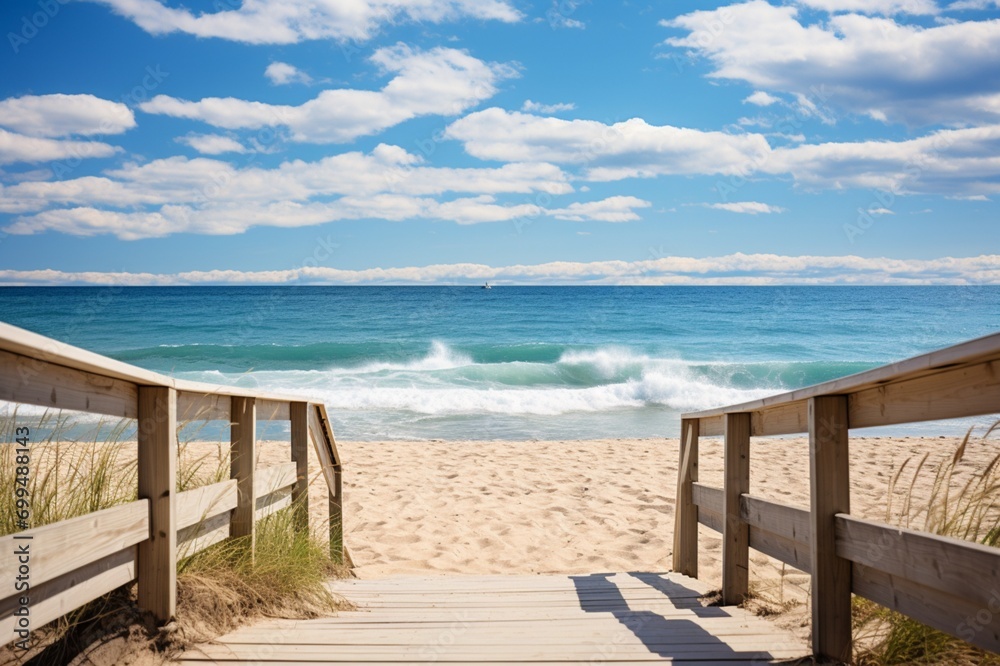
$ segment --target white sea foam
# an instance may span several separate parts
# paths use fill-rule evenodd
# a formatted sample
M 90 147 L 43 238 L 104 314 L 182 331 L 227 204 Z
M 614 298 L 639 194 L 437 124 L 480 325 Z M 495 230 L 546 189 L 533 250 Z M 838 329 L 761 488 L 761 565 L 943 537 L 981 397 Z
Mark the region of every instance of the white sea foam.
M 689 363 L 675 359 L 658 359 L 617 347 L 565 352 L 556 363 L 515 362 L 482 364 L 438 341 L 424 357 L 405 363 L 375 363 L 352 369 L 285 371 L 265 371 L 229 376 L 219 373 L 192 373 L 194 379 L 229 382 L 310 396 L 324 401 L 331 409 L 343 411 L 400 412 L 429 415 L 505 414 L 512 415 L 556 415 L 577 412 L 601 412 L 661 405 L 676 410 L 692 410 L 745 401 L 775 392 L 773 388 L 745 389 L 715 384 L 693 372 Z

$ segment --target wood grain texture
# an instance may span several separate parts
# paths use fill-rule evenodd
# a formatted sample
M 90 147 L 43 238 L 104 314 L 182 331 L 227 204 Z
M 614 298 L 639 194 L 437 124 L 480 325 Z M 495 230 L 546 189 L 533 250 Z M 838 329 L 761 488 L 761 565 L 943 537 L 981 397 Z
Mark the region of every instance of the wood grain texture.
M 674 534 L 673 559 L 673 570 L 681 574 L 694 578 L 698 578 L 698 508 L 692 498 L 692 484 L 698 480 L 698 456 L 699 424 L 697 420 L 683 420 L 681 426 L 680 453 L 678 459 L 680 463 L 678 476 Z
M 54 409 L 75 410 L 119 417 L 135 418 L 137 414 L 138 388 L 133 383 L 59 365 L 41 360 L 0 350 L 0 400 L 41 406 Z
M 216 515 L 229 512 L 237 506 L 237 483 L 233 478 L 220 482 L 178 493 L 176 501 L 177 522 L 176 526 L 178 530 L 187 528 Z
M 305 532 L 309 531 L 309 451 L 308 416 L 309 404 L 304 402 L 292 402 L 290 406 L 289 414 L 290 422 L 290 443 L 291 457 L 296 466 L 296 481 L 292 491 L 292 501 L 296 508 L 295 525 L 296 531 Z
M 722 594 L 724 603 L 734 605 L 741 603 L 749 592 L 749 527 L 741 518 L 741 497 L 749 491 L 750 467 L 750 415 L 746 413 L 726 414 L 724 460 L 722 575 Z
M 234 397 L 232 401 L 231 430 L 231 478 L 236 479 L 238 496 L 237 505 L 233 512 L 231 527 L 232 537 L 249 537 L 253 549 L 255 538 L 255 507 L 257 495 L 256 488 L 256 411 L 254 398 Z
M 892 383 L 902 382 L 950 370 L 960 366 L 969 366 L 981 363 L 991 363 L 1000 359 L 1000 332 L 987 336 L 863 372 L 834 380 L 744 403 L 684 414 L 681 418 L 696 418 L 703 419 L 733 412 L 752 412 L 766 410 L 776 406 L 820 396 L 850 394 Z
M 177 446 L 176 393 L 174 389 L 156 386 L 139 386 L 138 448 L 138 498 L 148 500 L 150 509 L 149 538 L 139 543 L 138 550 L 137 589 L 137 605 L 152 614 L 159 621 L 167 623 L 176 613 L 176 585 L 177 523 L 176 518 Z
M 678 663 L 744 666 L 807 656 L 807 645 L 761 618 L 734 607 L 703 607 L 698 599 L 709 587 L 675 573 L 588 574 L 586 575 L 393 577 L 389 579 L 331 581 L 330 590 L 359 604 L 359 610 L 307 621 L 272 620 L 236 631 L 209 644 L 195 646 L 182 656 L 180 663 L 203 664 L 212 662 L 273 664 L 310 663 L 548 663 Z
M 95 599 L 135 580 L 136 576 L 136 546 L 131 546 L 120 551 L 102 557 L 79 568 L 42 583 L 32 585 L 30 592 L 30 623 L 33 630 L 66 614 Z M 15 633 L 17 621 L 18 595 L 14 594 L 0 601 L 0 644 L 5 644 L 18 638 Z
M 845 515 L 837 515 L 836 520 L 836 548 L 838 556 L 854 563 L 890 574 L 894 580 L 905 579 L 967 600 L 983 608 L 997 602 L 1000 585 L 1000 549 L 938 535 L 890 526 Z
M 30 572 L 32 584 L 38 585 L 75 570 L 147 539 L 149 534 L 149 500 L 139 500 L 11 535 L 0 537 L 0 580 L 13 581 L 17 574 L 19 565 L 15 551 L 20 541 L 30 540 L 31 557 Z
M 851 563 L 836 554 L 836 514 L 850 514 L 850 471 L 848 451 L 848 417 L 846 396 L 824 396 L 809 399 L 809 434 L 811 518 L 810 539 L 812 587 L 812 631 L 814 652 L 821 656 L 850 663 L 852 648 L 851 617 Z

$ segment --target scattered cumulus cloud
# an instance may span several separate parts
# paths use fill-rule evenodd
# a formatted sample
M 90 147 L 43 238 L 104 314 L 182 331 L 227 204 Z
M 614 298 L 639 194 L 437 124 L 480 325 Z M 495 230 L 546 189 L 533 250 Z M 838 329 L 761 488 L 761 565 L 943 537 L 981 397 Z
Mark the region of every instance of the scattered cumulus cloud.
M 836 189 L 859 188 L 881 190 L 897 195 L 912 194 L 932 194 L 967 197 L 984 197 L 1000 193 L 1000 124 L 979 127 L 939 130 L 917 138 L 900 141 L 831 142 L 819 144 L 806 144 L 774 149 L 767 160 L 759 164 L 759 172 L 779 175 L 791 174 L 797 183 L 817 189 Z
M 312 82 L 312 78 L 307 74 L 294 66 L 283 62 L 272 62 L 265 70 L 265 75 L 274 85 L 282 85 L 296 83 L 308 84 Z
M 735 213 L 748 214 L 752 215 L 778 213 L 785 212 L 784 208 L 754 201 L 743 201 L 741 202 L 731 202 L 723 203 L 703 204 L 708 208 L 727 211 Z
M 780 98 L 774 96 L 764 91 L 756 91 L 742 101 L 745 103 L 749 103 L 754 105 L 766 107 L 772 105 L 781 101 Z
M 136 126 L 133 112 L 124 104 L 107 100 L 88 94 L 51 94 L 37 96 L 31 95 L 0 100 L 0 126 L 30 136 L 53 138 L 58 137 L 119 134 Z
M 556 197 L 574 192 L 567 176 L 558 166 L 538 162 L 512 163 L 494 168 L 453 168 L 425 166 L 421 157 L 383 143 L 369 153 L 349 152 L 310 162 L 294 159 L 269 170 L 255 165 L 239 168 L 219 159 L 174 157 L 108 170 L 102 175 L 55 181 L 28 181 L 0 187 L 0 212 L 17 215 L 3 231 L 23 235 L 52 231 L 79 236 L 113 235 L 126 241 L 182 233 L 221 235 L 242 233 L 255 226 L 300 227 L 344 220 L 375 219 L 394 221 L 425 219 L 470 224 L 540 218 L 616 222 L 638 219 L 637 210 L 651 206 L 646 200 L 620 196 L 599 200 L 556 205 Z
M 886 121 L 915 125 L 988 123 L 1000 120 L 1000 20 L 967 21 L 928 27 L 898 22 L 892 17 L 836 13 L 817 23 L 804 22 L 796 5 L 777 6 L 761 0 L 688 13 L 662 23 L 667 27 L 684 31 L 687 35 L 667 38 L 666 44 L 698 54 L 713 64 L 712 78 L 743 81 L 757 89 L 794 95 L 805 109 L 811 103 L 819 113 L 827 107 Z M 847 8 L 863 4 L 888 14 L 895 5 L 929 9 L 932 4 L 918 1 L 861 3 L 817 0 L 814 5 Z M 723 28 L 714 32 L 705 27 L 717 25 Z
M 638 118 L 609 125 L 593 120 L 568 120 L 509 111 L 499 108 L 488 108 L 468 115 L 452 123 L 445 131 L 445 137 L 463 142 L 466 151 L 479 159 L 513 161 L 541 160 L 554 163 L 583 165 L 586 179 L 601 181 L 674 174 L 736 173 L 746 169 L 747 164 L 762 160 L 771 149 L 765 138 L 757 134 L 733 134 L 667 126 L 653 126 Z
M 832 13 L 847 12 L 871 15 L 882 15 L 889 16 L 899 14 L 924 15 L 934 15 L 940 12 L 938 5 L 932 0 L 798 0 L 799 4 L 812 8 Z
M 231 4 L 231 9 L 219 9 L 224 4 L 216 3 L 214 12 L 194 12 L 184 7 L 174 7 L 158 0 L 92 0 L 109 8 L 153 35 L 181 32 L 199 37 L 216 38 L 252 44 L 291 44 L 309 40 L 330 39 L 340 42 L 365 42 L 375 36 L 383 26 L 404 22 L 441 23 L 466 19 L 497 21 L 511 23 L 521 20 L 522 14 L 507 0 L 352 0 L 348 2 L 331 2 L 324 0 L 256 0 Z
M 187 145 L 202 154 L 213 155 L 217 155 L 225 153 L 244 153 L 248 151 L 240 142 L 228 136 L 213 134 L 204 135 L 192 134 L 177 139 L 178 141 Z
M 523 104 L 521 110 L 530 113 L 536 113 L 549 114 L 572 110 L 576 109 L 576 105 L 572 103 L 564 103 L 544 104 L 535 102 L 531 100 L 526 100 Z
M 27 163 L 34 164 L 59 160 L 77 160 L 112 156 L 122 149 L 102 142 L 71 140 L 61 140 L 28 136 L 0 129 L 0 164 Z
M 279 105 L 233 98 L 206 98 L 199 101 L 189 101 L 161 94 L 139 106 L 144 112 L 202 121 L 212 126 L 229 129 L 287 128 L 293 141 L 312 143 L 341 143 L 377 133 L 412 118 L 429 115 L 455 115 L 494 95 L 500 81 L 517 75 L 511 66 L 484 62 L 460 50 L 438 47 L 426 52 L 398 44 L 377 50 L 369 59 L 386 73 L 395 75 L 381 90 L 335 89 L 323 91 L 315 98 L 299 106 Z
M 553 262 L 530 265 L 496 266 L 467 263 L 353 270 L 325 267 L 306 267 L 283 270 L 258 271 L 216 270 L 165 274 L 116 272 L 67 272 L 56 270 L 0 270 L 0 284 L 93 284 L 140 285 L 241 284 L 398 284 L 473 283 L 485 280 L 531 284 L 543 283 L 659 285 L 685 285 L 856 284 L 918 285 L 923 284 L 1000 284 L 1000 255 L 984 255 L 975 257 L 927 259 L 897 259 L 882 257 L 832 256 L 791 256 L 737 253 L 731 255 L 701 258 L 673 256 L 637 261 Z

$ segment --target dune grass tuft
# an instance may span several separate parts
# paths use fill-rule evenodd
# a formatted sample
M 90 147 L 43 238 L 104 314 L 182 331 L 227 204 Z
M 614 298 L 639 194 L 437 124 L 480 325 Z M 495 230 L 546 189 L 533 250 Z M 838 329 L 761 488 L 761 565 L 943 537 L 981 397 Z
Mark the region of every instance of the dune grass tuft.
M 966 459 L 971 447 L 979 446 L 995 448 L 995 442 L 989 439 L 1000 427 L 997 421 L 980 437 L 972 438 L 973 429 L 968 431 L 951 456 L 939 461 L 931 461 L 928 454 L 907 459 L 897 469 L 890 479 L 886 521 L 892 524 L 996 547 L 1000 546 L 1000 454 L 995 455 L 978 469 Z M 858 645 L 856 661 L 860 666 L 890 666 L 900 664 L 979 664 L 1000 666 L 1000 656 L 977 649 L 960 639 L 922 624 L 906 616 L 887 609 L 865 599 L 854 598 L 855 641 Z M 926 494 L 921 489 L 927 487 L 929 481 L 930 493 Z
M 192 641 L 210 639 L 260 615 L 302 618 L 319 616 L 349 606 L 329 592 L 324 583 L 330 578 L 350 575 L 348 569 L 332 560 L 328 541 L 294 531 L 294 504 L 257 523 L 256 547 L 251 550 L 249 539 L 228 539 L 178 562 L 178 621 L 161 630 L 135 606 L 135 584 L 122 587 L 33 632 L 33 648 L 26 655 L 8 646 L 0 648 L 0 665 L 28 662 L 34 665 L 65 664 L 85 654 L 87 664 L 118 663 L 144 655 L 146 662 L 174 654 Z M 71 415 L 49 411 L 39 416 L 19 415 L 16 406 L 0 417 L 0 536 L 20 531 L 15 512 L 15 475 L 14 428 L 27 422 L 36 438 L 31 445 L 31 527 L 51 524 L 137 499 L 135 420 L 127 419 L 100 422 L 87 439 L 75 439 Z M 220 441 L 214 451 L 189 450 L 188 445 L 201 429 L 187 422 L 179 427 L 186 441 L 179 441 L 178 492 L 229 478 L 229 445 Z

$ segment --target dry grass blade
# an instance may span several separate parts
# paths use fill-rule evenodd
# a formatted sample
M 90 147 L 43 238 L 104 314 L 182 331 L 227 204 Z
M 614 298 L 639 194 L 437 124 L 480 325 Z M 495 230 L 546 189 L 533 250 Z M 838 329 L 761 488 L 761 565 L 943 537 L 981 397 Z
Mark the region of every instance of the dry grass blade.
M 982 437 L 974 439 L 970 429 L 950 456 L 930 464 L 926 453 L 919 461 L 912 474 L 902 510 L 897 517 L 891 513 L 891 503 L 904 471 L 915 458 L 907 458 L 890 478 L 888 519 L 906 527 L 923 517 L 926 531 L 992 546 L 1000 546 L 1000 454 L 990 457 L 977 469 L 974 461 L 996 445 L 987 438 L 1000 428 L 999 421 L 988 428 Z M 1000 656 L 984 652 L 953 636 L 927 627 L 905 616 L 858 597 L 854 607 L 855 641 L 859 646 L 856 662 L 862 666 L 893 666 L 899 664 L 943 664 L 1000 666 Z M 921 494 L 920 489 L 929 487 L 929 493 Z

